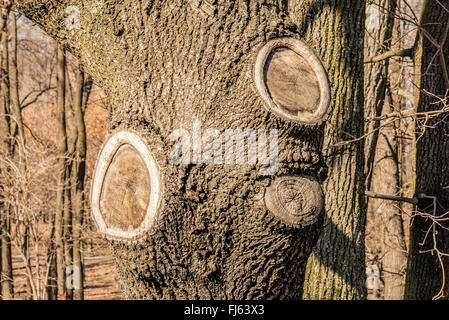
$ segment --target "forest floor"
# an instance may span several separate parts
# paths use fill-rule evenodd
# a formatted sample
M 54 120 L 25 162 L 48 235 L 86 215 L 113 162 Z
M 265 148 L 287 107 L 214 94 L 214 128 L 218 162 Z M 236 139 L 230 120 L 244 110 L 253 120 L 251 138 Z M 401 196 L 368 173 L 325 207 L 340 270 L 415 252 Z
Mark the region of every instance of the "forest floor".
M 122 296 L 121 292 L 117 285 L 115 269 L 113 260 L 100 260 L 98 261 L 90 260 L 85 261 L 85 300 L 121 300 Z M 15 297 L 16 299 L 21 300 L 26 298 L 25 292 L 26 284 L 25 269 L 23 264 L 19 261 L 14 261 Z
M 86 253 L 85 266 L 85 300 L 122 300 L 122 295 L 116 280 L 116 273 L 113 259 L 109 250 L 103 243 L 95 246 Z M 17 257 L 13 261 L 13 271 L 15 291 L 15 299 L 19 300 L 26 299 L 26 272 L 24 264 L 22 260 Z M 45 261 L 41 257 L 40 266 L 40 270 L 41 274 L 45 274 Z M 36 263 L 32 259 L 33 273 L 36 274 Z M 97 257 L 100 259 L 92 260 L 88 257 Z

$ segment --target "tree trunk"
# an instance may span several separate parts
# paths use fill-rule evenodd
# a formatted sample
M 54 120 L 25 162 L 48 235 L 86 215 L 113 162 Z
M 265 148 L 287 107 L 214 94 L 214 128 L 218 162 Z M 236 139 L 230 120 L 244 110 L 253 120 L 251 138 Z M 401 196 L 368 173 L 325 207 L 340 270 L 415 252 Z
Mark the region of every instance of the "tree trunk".
M 6 15 L 5 22 L 1 31 L 2 62 L 1 67 L 3 99 L 3 103 L 4 131 L 5 134 L 3 146 L 3 155 L 7 158 L 12 156 L 12 142 L 10 129 L 11 127 L 11 119 L 8 118 L 11 114 L 10 106 L 11 95 L 10 97 L 9 64 L 8 31 L 7 23 L 10 5 L 6 10 Z M 10 204 L 2 204 L 2 210 L 1 225 L 2 229 L 1 248 L 2 261 L 1 288 L 1 294 L 4 299 L 13 299 L 14 297 L 13 275 L 11 243 L 11 208 Z M 9 171 L 8 167 L 5 171 Z
M 18 137 L 19 137 L 18 142 L 19 158 L 21 166 L 22 173 L 26 173 L 25 140 L 24 124 L 23 122 L 22 113 L 19 94 L 19 77 L 17 57 L 17 47 L 18 43 L 17 32 L 17 20 L 15 11 L 12 15 L 12 48 L 12 65 L 11 63 L 13 77 L 11 78 L 12 80 L 13 102 L 14 100 L 13 106 L 15 119 L 15 123 L 14 127 L 17 127 Z
M 324 185 L 326 197 L 326 214 L 324 220 L 324 229 L 308 262 L 304 299 L 362 299 L 366 297 L 364 277 L 365 272 L 364 263 L 365 259 L 364 246 L 365 212 L 365 200 L 362 192 L 364 184 L 363 161 L 363 145 L 361 141 L 336 146 L 337 143 L 354 139 L 363 135 L 363 66 L 363 31 L 365 12 L 365 1 L 346 1 L 315 2 L 309 1 L 292 1 L 291 11 L 294 19 L 300 27 L 300 34 L 314 42 L 329 72 L 333 95 L 333 110 L 326 126 L 324 149 L 329 170 L 329 176 Z
M 27 171 L 26 158 L 26 142 L 24 128 L 19 92 L 19 76 L 17 54 L 18 39 L 17 34 L 17 20 L 16 13 L 12 12 L 12 36 L 11 38 L 12 54 L 11 74 L 13 75 L 11 83 L 13 94 L 13 108 L 15 119 L 15 127 L 18 134 L 18 148 L 21 173 L 25 180 Z M 29 224 L 28 219 L 25 215 L 23 223 L 24 230 L 22 243 L 23 242 L 22 250 L 26 259 L 25 263 L 27 268 L 31 269 L 31 265 L 29 257 Z M 32 279 L 27 278 L 27 284 L 26 289 L 27 295 L 27 299 L 31 300 L 33 296 L 31 283 Z
M 63 231 L 64 259 L 64 264 L 65 280 L 69 276 L 67 271 L 73 268 L 73 227 L 72 222 L 73 216 L 72 212 L 73 208 L 71 194 L 71 176 L 73 163 L 73 159 L 67 159 L 70 163 L 66 165 L 64 199 Z M 65 298 L 68 300 L 73 300 L 73 287 L 67 286 L 65 281 L 65 291 L 66 293 Z M 74 150 L 70 150 L 67 155 L 71 156 L 74 154 Z
M 370 208 L 376 222 L 376 234 L 380 251 L 382 266 L 382 274 L 384 282 L 384 296 L 385 300 L 402 300 L 404 289 L 404 278 L 407 255 L 403 225 L 401 214 L 400 203 L 388 200 L 372 199 L 370 202 Z M 387 124 L 381 123 L 382 127 L 376 150 L 372 188 L 371 190 L 375 193 L 387 195 L 395 195 L 400 196 L 399 179 L 399 151 L 397 127 L 395 122 Z M 390 114 L 394 111 L 389 98 L 384 107 L 383 114 Z
M 400 207 L 400 203 L 379 199 L 370 199 L 368 207 L 368 217 L 373 229 L 372 242 L 374 254 L 378 254 L 381 258 L 384 286 L 384 299 L 389 300 L 401 300 L 403 296 L 405 266 L 407 257 L 403 226 Z M 366 145 L 367 189 L 375 193 L 387 195 L 400 195 L 399 158 L 398 121 L 389 119 L 381 122 L 370 120 L 366 130 L 368 135 Z M 391 49 L 391 44 L 395 22 L 394 16 L 397 6 L 397 0 L 379 0 L 372 3 L 368 10 L 367 27 L 368 32 L 365 52 L 366 58 L 377 56 Z M 370 119 L 401 110 L 401 105 L 393 102 L 397 100 L 386 99 L 386 94 L 389 89 L 388 82 L 390 64 L 388 59 L 380 62 L 367 64 L 365 68 L 366 98 L 365 102 L 366 118 Z
M 84 300 L 84 281 L 83 246 L 82 231 L 83 219 L 85 211 L 85 198 L 84 187 L 86 168 L 86 153 L 87 149 L 86 136 L 86 130 L 84 118 L 84 108 L 87 104 L 87 100 L 84 100 L 84 92 L 85 80 L 83 68 L 80 64 L 76 72 L 76 77 L 74 107 L 75 120 L 78 136 L 77 141 L 76 156 L 74 166 L 73 179 L 74 177 L 73 192 L 74 207 L 73 230 L 74 245 L 73 252 L 73 263 L 75 272 L 77 272 L 79 277 L 74 280 L 77 280 L 74 292 L 74 300 Z M 89 96 L 90 89 L 87 88 L 86 96 Z
M 448 222 L 443 220 L 433 225 L 433 219 L 422 215 L 426 213 L 432 215 L 434 207 L 432 199 L 422 199 L 418 207 L 418 214 L 412 219 L 410 249 L 407 272 L 405 299 L 427 299 L 448 297 L 448 272 L 449 268 L 448 257 L 439 255 L 439 251 L 445 254 L 449 253 L 449 241 Z M 439 110 L 447 105 L 447 96 L 449 87 L 448 72 L 449 41 L 447 38 L 449 25 L 448 0 L 440 1 L 433 1 L 427 0 L 424 4 L 421 25 L 426 32 L 420 32 L 415 53 L 415 83 L 420 90 L 416 90 L 416 99 L 415 104 L 418 112 L 425 112 Z M 437 197 L 436 218 L 441 217 L 449 211 L 449 195 L 447 191 L 449 184 L 449 142 L 447 114 L 443 114 L 426 119 L 419 118 L 415 124 L 416 137 L 415 142 L 416 157 L 415 164 L 415 180 L 414 191 L 416 195 L 424 194 Z M 442 272 L 445 272 L 445 283 L 443 283 Z M 432 37 L 433 41 L 428 40 L 427 33 Z M 441 47 L 441 51 L 436 47 L 434 41 Z
M 0 111 L 1 115 L 2 141 L 2 151 L 5 152 L 5 155 L 9 153 L 10 147 L 10 129 L 8 115 L 9 107 L 7 98 L 4 98 L 2 102 Z M 3 1 L 1 8 L 0 22 L 1 38 L 3 38 L 3 33 L 7 31 L 7 23 L 12 1 Z M 1 86 L 4 97 L 8 91 L 5 91 L 4 80 L 6 80 L 5 71 L 2 64 L 1 75 L 2 75 Z M 3 52 L 3 39 L 2 42 L 2 54 Z M 2 58 L 3 60 L 3 53 Z
M 9 123 L 7 115 L 7 109 L 6 104 L 4 99 L 0 105 L 0 126 L 2 131 L 1 148 L 2 156 L 7 157 L 9 150 Z M 0 185 L 0 214 L 1 212 L 0 221 L 0 292 L 2 292 L 3 272 L 2 268 L 3 264 L 2 258 L 3 254 L 3 249 L 2 240 L 4 236 L 3 225 L 3 221 L 5 213 L 5 204 L 2 200 L 6 197 L 4 187 Z M 0 9 L 0 30 L 4 31 L 7 25 L 7 21 L 10 10 L 13 1 L 2 1 Z M 0 301 L 2 298 L 0 295 Z M 2 74 L 3 76 L 3 69 Z
M 57 203 L 56 207 L 55 228 L 56 265 L 57 277 L 57 294 L 59 299 L 64 299 L 65 295 L 65 276 L 64 241 L 64 226 L 65 200 L 67 161 L 67 136 L 66 131 L 65 98 L 66 83 L 65 72 L 66 66 L 64 49 L 58 46 L 57 50 L 57 106 L 58 152 L 59 156 L 58 165 L 58 174 L 59 174 L 56 198 Z
M 363 33 L 357 31 L 364 22 L 364 1 L 331 2 L 331 8 L 320 8 L 320 21 L 310 21 L 316 6 L 309 1 L 302 1 L 304 15 L 295 19 L 306 38 L 307 45 L 299 41 L 295 26 L 288 21 L 282 2 L 275 0 L 225 1 L 179 1 L 170 6 L 167 1 L 157 0 L 132 3 L 108 2 L 105 6 L 76 1 L 60 1 L 57 6 L 45 1 L 17 1 L 17 8 L 74 53 L 105 91 L 112 106 L 111 135 L 98 160 L 92 191 L 94 214 L 99 230 L 108 237 L 115 258 L 120 284 L 127 298 L 150 299 L 236 299 L 301 298 L 306 263 L 319 233 L 322 218 L 323 197 L 319 183 L 326 177 L 326 166 L 322 158 L 323 128 L 320 124 L 327 111 L 329 94 L 327 79 L 314 50 L 330 70 L 336 101 L 330 122 L 352 135 L 361 137 L 363 126 Z M 358 143 L 338 148 L 342 155 L 331 157 L 332 176 L 327 188 L 328 214 L 334 221 L 317 252 L 325 266 L 309 272 L 320 278 L 336 272 L 338 298 L 363 297 L 363 235 L 364 213 L 363 194 L 355 192 L 357 187 L 363 186 L 363 147 Z M 278 150 L 276 160 L 239 162 L 223 163 L 218 156 L 232 136 L 226 133 L 238 129 L 271 134 L 271 151 Z M 328 239 L 347 249 L 339 258 L 329 257 L 323 251 Z M 328 125 L 327 146 L 348 138 Z M 182 158 L 174 157 L 177 135 L 184 139 Z M 206 158 L 210 136 L 215 136 L 212 164 Z M 259 139 L 259 154 L 265 153 L 268 144 Z M 354 262 L 355 268 L 343 267 L 344 261 Z M 251 144 L 246 157 L 253 159 Z M 193 155 L 189 163 L 188 154 L 193 144 Z M 286 85 L 293 85 L 295 90 L 284 90 Z M 67 21 L 66 7 L 71 14 Z
M 57 294 L 57 279 L 56 260 L 55 229 L 55 225 L 56 215 L 52 215 L 50 224 L 52 228 L 50 234 L 48 243 L 49 243 L 47 250 L 47 255 L 46 253 L 47 260 L 48 272 L 47 277 L 45 280 L 45 300 L 57 300 L 58 295 Z
M 379 132 L 380 120 L 370 120 L 379 117 L 382 113 L 385 103 L 387 88 L 389 59 L 375 63 L 369 63 L 365 65 L 365 118 L 368 120 L 365 131 L 367 135 L 365 145 L 365 157 L 366 177 L 367 181 L 365 189 L 370 190 L 374 168 L 374 158 L 376 154 L 376 148 L 379 136 Z M 366 10 L 367 17 L 366 22 L 365 51 L 365 60 L 379 55 L 387 51 L 391 48 L 391 42 L 394 20 L 394 15 L 397 5 L 397 0 L 372 0 Z

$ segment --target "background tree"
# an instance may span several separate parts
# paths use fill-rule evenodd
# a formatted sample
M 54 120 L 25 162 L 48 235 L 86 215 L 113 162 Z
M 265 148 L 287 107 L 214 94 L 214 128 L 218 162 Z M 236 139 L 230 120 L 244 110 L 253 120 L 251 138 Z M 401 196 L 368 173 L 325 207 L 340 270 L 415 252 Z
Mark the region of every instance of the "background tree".
M 66 111 L 65 107 L 66 103 L 66 67 L 65 50 L 59 46 L 57 49 L 57 89 L 58 141 L 58 148 L 59 156 L 58 167 L 59 177 L 57 189 L 57 203 L 55 221 L 55 242 L 56 260 L 57 282 L 57 294 L 60 299 L 65 295 L 65 282 L 66 278 L 65 274 L 64 235 L 64 220 L 66 201 L 65 203 L 66 180 L 68 157 L 67 137 L 66 126 Z
M 372 1 L 368 8 L 367 29 L 365 53 L 366 58 L 365 75 L 366 92 L 365 105 L 367 123 L 366 130 L 366 154 L 367 190 L 379 194 L 401 196 L 402 183 L 400 178 L 401 158 L 401 135 L 398 127 L 401 123 L 396 119 L 389 118 L 381 120 L 383 116 L 402 111 L 402 105 L 399 99 L 393 97 L 391 83 L 398 83 L 392 80 L 396 73 L 390 72 L 393 64 L 388 59 L 375 62 L 369 61 L 374 57 L 380 56 L 386 52 L 396 49 L 400 42 L 401 32 L 399 28 L 401 21 L 400 3 L 393 1 Z M 372 254 L 381 260 L 384 284 L 384 298 L 388 300 L 401 300 L 403 296 L 405 267 L 407 256 L 403 223 L 401 215 L 401 203 L 380 199 L 370 198 L 368 209 L 368 216 L 374 227 L 370 244 L 374 246 Z M 397 30 L 395 37 L 393 37 L 393 30 Z
M 83 280 L 84 278 L 84 271 L 82 251 L 82 229 L 85 212 L 85 194 L 84 187 L 86 171 L 86 155 L 87 147 L 85 119 L 84 121 L 85 110 L 90 93 L 92 80 L 89 75 L 86 80 L 82 65 L 79 65 L 76 71 L 75 90 L 75 97 L 73 106 L 74 110 L 77 134 L 77 138 L 76 155 L 73 166 L 73 173 L 72 175 L 74 180 L 72 190 L 74 202 L 73 233 L 74 244 L 73 253 L 73 263 L 75 267 L 80 273 L 80 282 L 74 292 L 74 299 L 79 300 L 84 300 Z
M 449 185 L 448 153 L 449 147 L 447 117 L 446 113 L 449 84 L 447 61 L 449 54 L 449 43 L 448 39 L 449 27 L 449 1 L 424 1 L 419 33 L 414 54 L 416 76 L 414 82 L 417 87 L 415 98 L 415 103 L 417 115 L 415 125 L 416 137 L 415 146 L 416 150 L 414 191 L 417 196 L 421 194 L 436 197 L 436 209 L 432 199 L 421 199 L 418 209 L 418 213 L 413 218 L 410 237 L 410 251 L 408 262 L 405 299 L 427 299 L 448 297 L 447 276 L 448 266 L 449 238 L 447 222 L 445 218 L 449 207 L 449 201 L 447 189 Z
M 54 42 L 42 31 L 30 21 L 21 15 L 10 13 L 10 19 L 4 21 L 8 24 L 8 52 L 1 51 L 9 56 L 9 79 L 10 107 L 0 116 L 0 130 L 8 129 L 2 138 L 8 143 L 9 153 L 0 153 L 1 206 L 8 209 L 8 214 L 2 214 L 2 223 L 7 216 L 11 223 L 11 232 L 5 232 L 10 241 L 12 259 L 11 265 L 14 269 L 14 277 L 3 277 L 11 283 L 14 281 L 14 299 L 57 299 L 57 294 L 53 290 L 53 281 L 57 278 L 52 266 L 57 266 L 52 261 L 55 253 L 54 242 L 54 230 L 51 236 L 51 226 L 54 225 L 57 172 L 57 163 L 56 132 L 54 128 L 57 121 L 55 85 L 56 81 L 55 70 Z M 66 72 L 66 112 L 69 152 L 65 157 L 71 168 L 67 175 L 64 188 L 64 218 L 73 215 L 73 226 L 76 234 L 77 194 L 88 192 L 89 183 L 85 184 L 80 192 L 75 192 L 78 134 L 75 123 L 75 102 L 77 94 L 77 85 L 73 85 L 78 64 L 73 57 L 69 57 Z M 94 156 L 104 137 L 107 104 L 98 87 L 92 84 L 91 76 L 87 76 L 85 92 L 81 98 L 83 114 L 87 111 L 89 115 L 87 129 L 85 155 L 87 161 L 86 178 L 90 179 Z M 89 248 L 88 266 L 88 283 L 93 282 L 92 270 L 101 272 L 101 277 L 113 284 L 114 278 L 107 279 L 112 270 L 108 257 L 97 257 L 103 254 L 108 255 L 106 244 L 93 233 L 91 222 L 87 214 L 87 221 L 78 228 L 79 263 L 84 264 L 83 244 L 88 239 L 94 246 Z M 71 222 L 66 220 L 63 226 L 64 234 L 64 242 L 65 264 L 76 264 L 76 259 L 71 257 L 70 250 L 74 250 L 75 257 L 77 242 L 71 244 L 72 238 L 69 229 Z M 96 98 L 88 104 L 89 96 L 92 86 Z M 90 287 L 86 297 L 92 297 L 92 293 L 101 290 Z M 71 291 L 66 289 L 67 297 L 63 293 L 59 298 L 71 298 Z M 80 293 L 83 289 L 83 285 L 75 287 Z M 84 201 L 83 205 L 89 210 L 89 203 Z M 20 128 L 25 131 L 22 141 Z M 5 229 L 0 225 L 0 233 Z M 67 198 L 67 192 L 73 193 Z
M 1 55 L 2 59 L 1 66 L 1 84 L 3 96 L 3 106 L 0 112 L 2 115 L 3 139 L 2 154 L 9 157 L 13 152 L 13 144 L 11 128 L 14 124 L 12 117 L 10 86 L 9 61 L 8 36 L 9 35 L 7 22 L 10 10 L 12 4 L 11 1 L 7 1 L 2 9 L 1 28 Z M 3 202 L 1 208 L 1 215 L 0 219 L 2 236 L 1 239 L 1 294 L 4 299 L 12 299 L 14 294 L 11 249 L 11 207 L 7 202 Z M 5 193 L 3 197 L 7 198 L 9 194 Z
M 363 46 L 364 36 L 359 27 L 364 26 L 365 8 L 365 1 L 348 1 L 323 2 L 307 1 L 292 1 L 291 13 L 294 20 L 299 26 L 299 34 L 313 43 L 315 50 L 319 53 L 327 68 L 332 85 L 333 99 L 332 113 L 326 124 L 324 151 L 329 171 L 329 176 L 324 185 L 326 197 L 326 213 L 323 224 L 323 231 L 308 263 L 303 298 L 308 299 L 362 299 L 366 298 L 365 281 L 365 257 L 364 240 L 366 207 L 362 191 L 364 182 L 363 141 L 347 142 L 363 135 L 363 104 L 364 100 L 363 83 Z

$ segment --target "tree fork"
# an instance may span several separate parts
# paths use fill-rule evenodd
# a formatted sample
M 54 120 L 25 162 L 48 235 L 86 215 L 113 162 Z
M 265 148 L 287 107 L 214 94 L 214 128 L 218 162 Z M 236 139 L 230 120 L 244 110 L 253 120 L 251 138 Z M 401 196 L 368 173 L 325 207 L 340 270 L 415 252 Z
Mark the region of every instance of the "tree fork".
M 219 1 L 194 6 L 184 1 L 144 1 L 133 4 L 108 1 L 107 5 L 82 1 L 59 1 L 57 5 L 49 1 L 25 1 L 16 2 L 17 9 L 33 20 L 77 57 L 105 91 L 113 108 L 107 145 L 113 145 L 112 154 L 105 152 L 98 159 L 97 168 L 108 167 L 118 174 L 99 173 L 98 190 L 111 190 L 93 194 L 102 231 L 109 239 L 116 263 L 120 284 L 127 298 L 148 299 L 263 299 L 274 298 L 297 299 L 302 296 L 306 262 L 321 230 L 323 214 L 319 209 L 319 194 L 310 197 L 296 177 L 305 177 L 315 188 L 326 178 L 327 172 L 322 153 L 325 112 L 311 123 L 306 115 L 317 114 L 328 93 L 325 82 L 319 80 L 320 59 L 330 72 L 334 90 L 333 97 L 338 99 L 330 121 L 351 123 L 349 132 L 357 137 L 362 132 L 363 116 L 359 109 L 363 98 L 363 81 L 357 78 L 363 65 L 363 38 L 356 26 L 363 25 L 364 1 L 345 1 L 342 5 L 333 0 L 313 22 L 314 2 L 306 0 L 297 2 L 303 12 L 295 16 L 296 27 L 287 17 L 284 3 L 277 0 Z M 228 165 L 216 163 L 174 164 L 171 155 L 175 142 L 169 139 L 173 132 L 184 132 L 186 140 L 193 135 L 192 125 L 197 122 L 209 133 L 224 135 L 227 130 L 250 129 L 279 133 L 277 172 L 272 176 L 260 175 L 264 168 L 261 164 Z M 348 245 L 350 261 L 356 261 L 355 271 L 350 276 L 350 289 L 336 297 L 362 297 L 363 254 L 358 246 L 363 236 L 363 195 L 357 195 L 353 186 L 346 196 L 340 194 L 329 187 L 325 196 L 336 205 L 350 202 L 351 210 L 339 224 L 358 226 L 353 230 L 347 229 Z M 265 65 L 267 81 L 261 83 L 275 92 L 267 102 L 255 84 L 255 67 L 258 55 L 269 40 L 290 39 L 304 42 L 317 59 L 309 60 L 297 46 L 275 47 Z M 359 144 L 347 148 L 350 157 L 338 160 L 340 167 L 332 167 L 333 172 L 350 172 L 354 186 L 363 185 L 363 159 L 355 157 L 363 148 Z M 70 5 L 77 8 L 74 13 L 80 24 L 67 24 L 66 8 Z M 346 30 L 329 43 L 320 31 Z M 339 52 L 334 60 L 327 52 L 336 50 L 339 41 L 353 50 Z M 325 145 L 332 145 L 340 136 L 329 127 Z M 304 84 L 314 93 L 312 101 L 305 101 Z M 269 210 L 266 205 L 267 188 L 273 202 Z M 155 210 L 146 208 L 153 197 L 156 201 Z M 296 90 L 283 90 L 282 80 Z M 300 222 L 305 219 L 316 223 L 304 227 Z M 152 181 L 159 183 L 160 189 L 150 189 Z M 158 169 L 160 178 L 151 173 L 149 168 Z M 338 261 L 329 266 L 339 273 Z M 349 171 L 341 170 L 343 163 L 350 164 Z M 347 14 L 353 15 L 352 19 L 338 20 Z M 147 179 L 136 179 L 135 171 Z M 340 79 L 337 70 L 346 70 Z M 286 108 L 294 117 L 285 117 Z M 317 272 L 317 278 L 324 277 L 322 272 Z M 276 194 L 276 189 L 289 191 Z

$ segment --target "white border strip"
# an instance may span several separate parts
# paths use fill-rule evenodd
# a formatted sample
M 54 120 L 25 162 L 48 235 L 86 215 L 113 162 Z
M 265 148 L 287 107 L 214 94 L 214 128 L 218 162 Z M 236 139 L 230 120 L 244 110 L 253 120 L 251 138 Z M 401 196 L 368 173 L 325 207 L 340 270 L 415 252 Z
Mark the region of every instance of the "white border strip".
M 104 234 L 109 237 L 120 239 L 131 240 L 139 237 L 146 233 L 152 226 L 156 216 L 160 200 L 161 191 L 160 180 L 160 175 L 158 167 L 146 145 L 140 137 L 134 133 L 122 131 L 111 136 L 101 151 L 97 165 L 94 174 L 91 194 L 92 212 L 100 233 Z M 100 204 L 100 199 L 105 177 L 113 158 L 120 147 L 127 144 L 132 146 L 138 151 L 144 162 L 148 170 L 151 182 L 151 187 L 150 200 L 144 221 L 137 229 L 130 231 L 122 231 L 108 228 L 101 213 Z
M 271 111 L 284 118 L 302 123 L 311 125 L 324 121 L 327 114 L 329 112 L 331 100 L 331 89 L 327 73 L 320 60 L 310 48 L 303 42 L 294 38 L 285 37 L 269 41 L 261 50 L 258 55 L 255 65 L 254 74 L 254 79 L 256 87 L 267 106 L 268 111 Z M 311 67 L 315 74 L 318 80 L 320 88 L 320 103 L 313 115 L 296 117 L 282 110 L 273 100 L 268 90 L 265 80 L 265 69 L 268 58 L 271 52 L 279 48 L 287 48 L 292 50 L 305 59 Z

